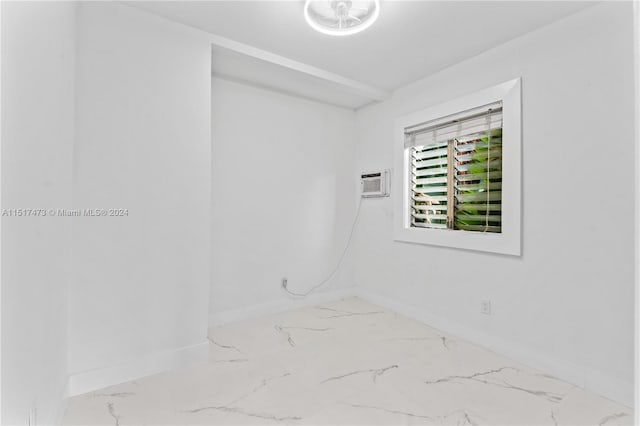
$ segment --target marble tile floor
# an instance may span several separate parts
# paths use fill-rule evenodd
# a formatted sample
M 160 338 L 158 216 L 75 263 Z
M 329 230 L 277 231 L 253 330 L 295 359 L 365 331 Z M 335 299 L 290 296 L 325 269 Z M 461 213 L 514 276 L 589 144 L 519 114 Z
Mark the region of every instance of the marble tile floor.
M 159 374 L 71 398 L 63 421 L 65 425 L 259 425 L 265 424 L 306 425 L 629 425 L 633 422 L 631 409 L 518 363 L 480 347 L 356 298 L 349 299 L 210 328 L 210 359 L 208 364 Z

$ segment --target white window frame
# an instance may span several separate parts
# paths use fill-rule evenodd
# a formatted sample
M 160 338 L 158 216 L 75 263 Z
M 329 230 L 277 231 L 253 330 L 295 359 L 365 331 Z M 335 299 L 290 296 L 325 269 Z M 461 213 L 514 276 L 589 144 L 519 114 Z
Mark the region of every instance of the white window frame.
M 517 78 L 507 82 L 398 118 L 395 125 L 394 152 L 394 167 L 400 176 L 394 180 L 394 240 L 399 241 L 497 253 L 520 256 L 521 252 L 521 162 L 522 139 L 521 124 L 521 79 Z M 503 154 L 502 167 L 502 227 L 500 233 L 463 231 L 459 230 L 419 228 L 410 226 L 410 210 L 409 149 L 405 149 L 405 129 L 423 123 L 491 103 L 502 100 L 503 107 L 502 150 Z

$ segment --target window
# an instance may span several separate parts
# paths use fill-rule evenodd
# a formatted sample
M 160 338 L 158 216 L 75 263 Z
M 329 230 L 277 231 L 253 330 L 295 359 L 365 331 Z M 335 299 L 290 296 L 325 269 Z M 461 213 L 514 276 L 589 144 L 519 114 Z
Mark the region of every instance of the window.
M 396 170 L 402 170 L 402 179 L 397 179 L 395 217 L 395 240 L 520 255 L 520 83 L 518 79 L 476 93 L 399 119 L 397 123 L 396 156 Z

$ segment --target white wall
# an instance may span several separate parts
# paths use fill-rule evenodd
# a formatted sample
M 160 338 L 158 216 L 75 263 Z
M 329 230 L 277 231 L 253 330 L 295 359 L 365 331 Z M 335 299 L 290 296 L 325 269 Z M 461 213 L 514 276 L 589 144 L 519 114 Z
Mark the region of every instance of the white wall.
M 292 307 L 291 300 L 280 288 L 281 277 L 288 277 L 290 290 L 303 293 L 320 281 L 333 269 L 346 242 L 356 208 L 356 174 L 354 170 L 354 112 L 265 90 L 214 78 L 212 85 L 212 249 L 211 322 L 216 323 L 247 316 Z M 318 294 L 344 289 L 351 285 L 350 269 L 345 266 L 324 286 L 318 289 Z
M 77 114 L 73 188 L 75 208 L 128 208 L 128 217 L 82 217 L 74 220 L 73 241 L 73 277 L 69 294 L 69 359 L 71 395 L 187 362 L 194 356 L 201 359 L 206 350 L 210 257 L 210 43 L 181 26 L 118 3 L 85 2 L 78 6 Z
M 640 424 L 640 385 L 640 357 L 636 356 L 640 353 L 640 327 L 636 326 L 640 323 L 640 313 L 637 311 L 640 306 L 640 217 L 640 172 L 640 59 L 640 2 L 634 2 L 634 24 L 635 34 L 634 38 L 635 92 L 635 183 L 635 190 L 634 194 L 635 202 L 635 268 L 635 348 L 636 357 L 635 358 L 635 403 L 634 418 L 635 424 Z
M 633 285 L 634 251 L 632 225 L 634 221 L 633 102 L 632 6 L 630 2 L 602 3 L 514 40 L 401 89 L 385 102 L 357 111 L 357 170 L 392 166 L 393 121 L 397 117 L 521 76 L 523 87 L 523 256 L 515 257 L 394 242 L 392 232 L 392 198 L 364 204 L 356 240 L 354 277 L 361 294 L 412 313 L 433 323 L 615 399 L 631 404 L 633 386 Z M 480 300 L 492 300 L 493 316 L 480 315 Z
M 75 4 L 59 2 L 50 3 L 2 2 L 2 153 L 2 209 L 30 209 L 68 208 L 71 204 L 71 166 L 73 141 L 75 30 Z M 60 217 L 5 217 L 2 222 L 2 424 L 28 424 L 30 409 L 36 409 L 35 420 L 41 424 L 50 424 L 59 419 L 66 380 L 67 356 L 66 290 L 69 278 L 70 254 L 70 219 Z

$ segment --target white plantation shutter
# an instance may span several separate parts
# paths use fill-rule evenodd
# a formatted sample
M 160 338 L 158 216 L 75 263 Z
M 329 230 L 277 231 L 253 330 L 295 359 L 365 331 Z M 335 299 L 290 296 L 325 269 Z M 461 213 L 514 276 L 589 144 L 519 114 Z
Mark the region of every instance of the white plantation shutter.
M 412 209 L 412 225 L 418 227 L 447 228 L 448 180 L 448 142 L 443 143 L 415 147 L 411 149 L 411 179 L 412 195 L 411 199 Z
M 405 148 L 409 149 L 411 197 L 410 204 L 411 226 L 427 228 L 454 229 L 481 232 L 501 232 L 502 166 L 502 105 L 500 101 L 405 129 Z

